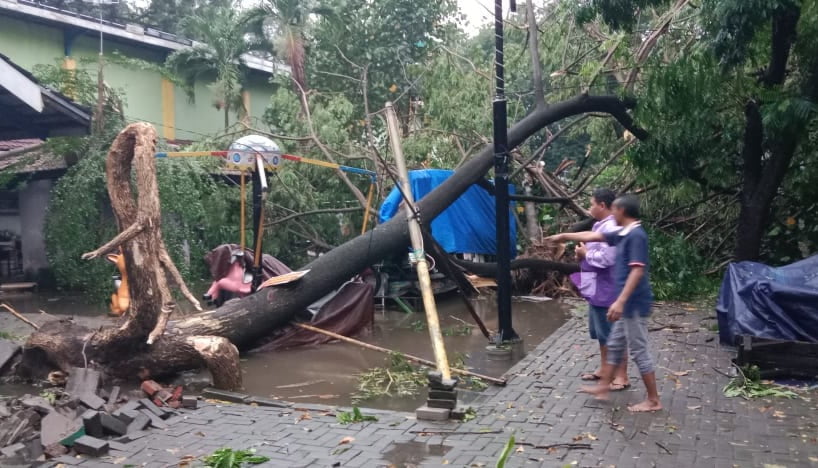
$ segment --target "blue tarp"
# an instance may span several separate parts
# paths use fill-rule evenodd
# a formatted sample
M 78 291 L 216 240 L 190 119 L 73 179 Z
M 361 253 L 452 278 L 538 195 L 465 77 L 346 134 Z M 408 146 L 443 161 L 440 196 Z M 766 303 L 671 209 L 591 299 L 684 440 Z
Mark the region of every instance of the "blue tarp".
M 452 204 L 433 220 L 431 226 L 433 236 L 448 253 L 470 253 L 496 255 L 495 200 L 487 191 L 480 187 L 473 185 L 467 190 Z M 419 200 L 430 192 L 454 173 L 450 170 L 431 169 L 410 171 L 409 177 L 414 199 Z M 381 223 L 388 221 L 397 213 L 402 198 L 397 188 L 394 188 L 382 204 L 379 215 Z M 510 212 L 511 257 L 516 256 L 516 225 Z M 509 192 L 514 194 L 514 187 L 510 186 Z
M 818 256 L 814 256 L 793 264 L 777 268 L 754 262 L 742 262 L 730 264 L 724 278 L 717 305 L 720 340 L 724 344 L 735 345 L 738 336 L 749 335 L 763 338 L 793 341 L 818 342 Z

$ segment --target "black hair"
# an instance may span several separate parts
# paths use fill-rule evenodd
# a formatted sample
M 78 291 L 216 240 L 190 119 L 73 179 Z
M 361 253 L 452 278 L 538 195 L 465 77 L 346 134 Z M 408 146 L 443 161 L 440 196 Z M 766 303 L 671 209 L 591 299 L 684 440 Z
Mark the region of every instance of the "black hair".
M 607 188 L 598 188 L 592 192 L 592 198 L 599 204 L 603 205 L 609 209 L 613 206 L 612 205 L 616 198 L 615 192 Z
M 615 199 L 612 205 L 622 208 L 625 214 L 628 218 L 637 219 L 640 217 L 640 200 L 636 195 L 626 194 Z

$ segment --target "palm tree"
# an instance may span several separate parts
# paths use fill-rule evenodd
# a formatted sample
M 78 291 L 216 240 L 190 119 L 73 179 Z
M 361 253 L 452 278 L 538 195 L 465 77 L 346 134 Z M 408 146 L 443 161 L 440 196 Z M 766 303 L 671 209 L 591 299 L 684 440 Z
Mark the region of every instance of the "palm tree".
M 185 18 L 180 25 L 183 32 L 190 37 L 195 38 L 204 43 L 197 43 L 192 47 L 176 51 L 167 58 L 166 65 L 186 86 L 188 95 L 192 100 L 195 82 L 200 79 L 216 77 L 210 88 L 216 97 L 215 106 L 224 111 L 224 127 L 229 127 L 229 111 L 234 108 L 238 113 L 244 111 L 241 93 L 244 80 L 248 70 L 242 56 L 258 48 L 258 43 L 248 36 L 236 10 L 227 6 L 202 7 L 195 15 Z
M 328 14 L 330 10 L 319 5 L 317 0 L 264 0 L 261 4 L 247 11 L 244 16 L 244 21 L 247 25 L 248 31 L 257 37 L 265 39 L 272 45 L 274 54 L 290 65 L 296 93 L 300 96 L 300 92 L 308 90 L 305 68 L 306 50 L 305 51 L 306 32 L 309 16 L 313 14 L 324 15 Z

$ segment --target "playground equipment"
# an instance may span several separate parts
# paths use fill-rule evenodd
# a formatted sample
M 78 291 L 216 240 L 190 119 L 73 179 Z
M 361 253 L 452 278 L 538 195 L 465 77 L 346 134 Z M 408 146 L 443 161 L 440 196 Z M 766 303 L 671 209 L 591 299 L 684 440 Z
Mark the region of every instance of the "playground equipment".
M 220 296 L 224 290 L 238 297 L 243 297 L 258 289 L 262 281 L 261 268 L 264 215 L 263 205 L 268 192 L 267 171 L 277 171 L 285 161 L 315 165 L 348 173 L 368 176 L 370 180 L 361 234 L 366 233 L 376 181 L 376 173 L 368 170 L 282 153 L 278 145 L 266 137 L 255 135 L 248 135 L 237 140 L 225 151 L 159 152 L 154 155 L 158 158 L 198 157 L 218 157 L 223 159 L 227 168 L 239 171 L 241 192 L 240 239 L 240 248 L 231 252 L 231 266 L 227 275 L 221 278 L 215 278 L 204 299 L 212 303 L 221 303 Z M 242 258 L 245 254 L 246 201 L 246 175 L 249 171 L 253 176 L 253 220 L 254 228 L 253 265 L 252 272 L 247 272 Z
M 111 296 L 110 313 L 116 317 L 123 315 L 128 309 L 130 305 L 130 299 L 128 283 L 128 279 L 125 262 L 125 258 L 120 247 L 119 253 L 106 255 L 106 259 L 115 265 L 119 271 L 119 276 L 115 277 L 115 282 L 116 292 Z

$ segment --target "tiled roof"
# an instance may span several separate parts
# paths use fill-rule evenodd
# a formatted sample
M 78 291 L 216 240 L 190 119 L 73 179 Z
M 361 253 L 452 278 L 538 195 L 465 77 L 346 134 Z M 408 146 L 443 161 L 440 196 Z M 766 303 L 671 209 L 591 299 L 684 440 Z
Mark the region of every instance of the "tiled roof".
M 17 140 L 12 140 L 0 141 L 0 152 L 8 151 L 34 146 L 38 144 L 42 143 L 42 140 L 36 139 L 21 139 Z
M 10 171 L 18 174 L 57 170 L 63 170 L 68 168 L 64 158 L 49 151 L 42 147 L 36 147 L 29 151 L 17 152 L 8 155 L 8 152 L 0 152 L 0 171 Z M 0 142 L 0 149 L 4 144 L 9 142 Z M 39 140 L 34 140 L 35 146 Z

